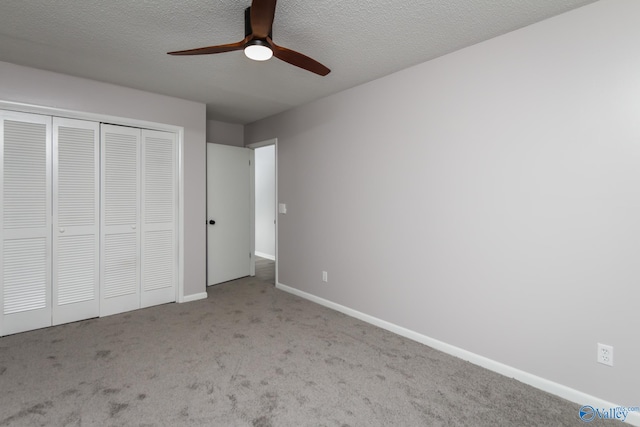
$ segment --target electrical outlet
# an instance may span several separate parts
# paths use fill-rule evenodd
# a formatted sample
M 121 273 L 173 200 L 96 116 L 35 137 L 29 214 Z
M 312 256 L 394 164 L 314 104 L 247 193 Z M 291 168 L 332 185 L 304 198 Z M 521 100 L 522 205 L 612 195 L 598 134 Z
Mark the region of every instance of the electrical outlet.
M 324 282 L 328 282 L 328 275 L 327 271 L 322 271 L 322 281 Z
M 613 366 L 613 347 L 605 344 L 597 343 L 597 362 L 610 366 Z

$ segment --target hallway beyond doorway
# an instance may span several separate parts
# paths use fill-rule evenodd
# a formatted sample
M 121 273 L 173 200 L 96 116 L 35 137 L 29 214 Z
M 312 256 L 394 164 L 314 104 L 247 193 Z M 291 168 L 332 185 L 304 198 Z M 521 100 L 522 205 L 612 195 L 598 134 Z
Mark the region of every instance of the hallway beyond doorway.
M 275 285 L 275 261 L 264 258 L 255 255 L 255 277 L 261 281 L 271 284 Z

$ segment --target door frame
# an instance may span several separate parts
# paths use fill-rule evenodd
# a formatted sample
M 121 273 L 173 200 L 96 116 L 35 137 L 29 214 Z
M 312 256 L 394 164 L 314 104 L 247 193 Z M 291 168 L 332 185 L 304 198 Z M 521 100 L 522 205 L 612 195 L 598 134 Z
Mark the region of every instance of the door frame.
M 178 183 L 178 223 L 178 271 L 176 291 L 176 302 L 181 303 L 194 300 L 193 296 L 185 299 L 184 290 L 184 127 L 142 120 L 104 114 L 92 113 L 53 107 L 49 107 L 10 101 L 0 100 L 0 109 L 13 111 L 46 115 L 74 119 L 85 120 L 146 129 L 164 131 L 175 133 L 177 138 L 177 152 L 178 160 L 177 165 L 178 171 L 177 175 Z
M 274 149 L 275 187 L 274 215 L 275 221 L 275 285 L 279 285 L 278 272 L 278 229 L 279 225 L 278 210 L 278 138 L 273 138 L 271 139 L 265 140 L 247 145 L 246 147 L 251 149 L 253 153 L 255 149 L 267 146 L 273 145 Z M 255 276 L 255 176 L 254 167 L 252 168 L 251 185 L 251 191 L 252 211 L 251 216 L 252 220 L 251 225 L 251 230 L 252 266 L 252 276 Z M 252 154 L 252 166 L 255 161 L 255 155 Z

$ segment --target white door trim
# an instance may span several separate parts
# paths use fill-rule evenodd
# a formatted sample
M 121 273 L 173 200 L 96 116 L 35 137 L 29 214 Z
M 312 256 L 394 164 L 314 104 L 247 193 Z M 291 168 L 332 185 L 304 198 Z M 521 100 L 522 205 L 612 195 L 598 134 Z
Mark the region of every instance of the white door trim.
M 251 253 L 250 262 L 250 276 L 255 276 L 255 203 L 255 149 L 249 149 L 250 160 L 249 177 L 250 189 L 249 193 L 250 201 L 250 249 Z
M 277 145 L 277 138 L 273 138 L 271 139 L 262 141 L 254 143 L 247 145 L 247 149 L 248 148 L 255 150 L 255 149 L 267 146 L 273 145 Z

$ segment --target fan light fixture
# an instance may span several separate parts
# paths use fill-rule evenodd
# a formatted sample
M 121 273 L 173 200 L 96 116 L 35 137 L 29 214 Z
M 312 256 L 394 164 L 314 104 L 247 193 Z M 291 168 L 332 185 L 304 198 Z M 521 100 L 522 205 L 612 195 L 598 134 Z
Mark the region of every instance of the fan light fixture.
M 279 46 L 273 42 L 272 30 L 277 0 L 251 0 L 251 6 L 246 8 L 244 14 L 245 37 L 241 40 L 233 43 L 169 52 L 170 55 L 204 55 L 243 50 L 248 58 L 258 61 L 266 61 L 273 56 L 292 65 L 322 76 L 329 74 L 331 70 L 314 59 L 295 51 Z
M 269 59 L 273 56 L 273 52 L 268 43 L 262 40 L 257 40 L 257 39 L 249 42 L 244 49 L 245 55 L 249 58 L 256 61 L 265 61 Z

